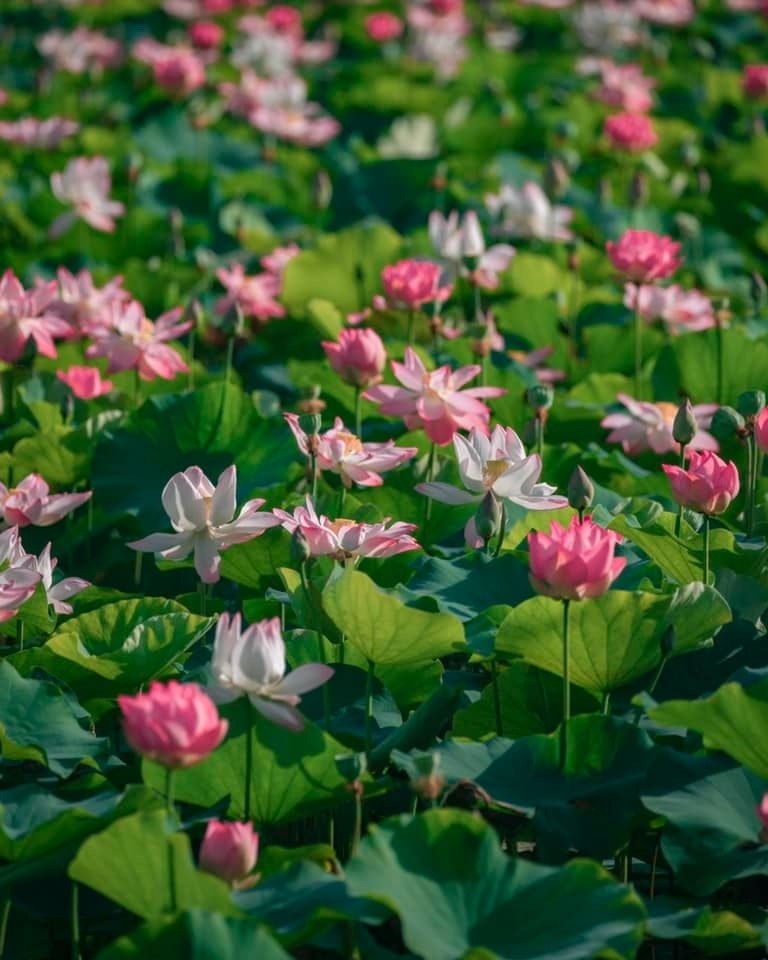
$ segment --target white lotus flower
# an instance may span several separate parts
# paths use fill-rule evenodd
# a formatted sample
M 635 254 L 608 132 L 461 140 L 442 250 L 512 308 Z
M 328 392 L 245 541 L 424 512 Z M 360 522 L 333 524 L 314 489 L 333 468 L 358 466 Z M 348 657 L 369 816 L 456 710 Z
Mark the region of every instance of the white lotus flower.
M 485 199 L 486 207 L 492 216 L 500 220 L 494 232 L 510 236 L 563 241 L 571 240 L 572 234 L 568 227 L 574 212 L 568 207 L 561 205 L 553 205 L 539 185 L 532 181 L 527 181 L 520 189 L 508 183 L 503 184 L 497 194 L 486 194 Z

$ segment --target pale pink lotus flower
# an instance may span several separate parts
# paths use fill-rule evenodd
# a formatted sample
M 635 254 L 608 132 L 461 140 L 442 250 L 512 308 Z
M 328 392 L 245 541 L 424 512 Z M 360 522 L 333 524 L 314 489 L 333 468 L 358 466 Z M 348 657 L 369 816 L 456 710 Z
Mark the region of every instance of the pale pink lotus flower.
M 725 0 L 726 7 L 730 10 L 738 12 L 747 12 L 762 11 L 768 9 L 768 5 L 766 4 L 766 0 Z
M 50 358 L 56 358 L 57 354 L 54 338 L 65 338 L 72 334 L 72 327 L 56 313 L 53 304 L 56 293 L 56 281 L 40 282 L 32 290 L 26 290 L 12 271 L 8 268 L 0 279 L 0 360 L 14 364 L 21 356 L 29 339 L 33 340 L 39 353 Z
M 20 607 L 32 597 L 41 579 L 39 574 L 35 571 L 17 567 L 0 572 L 0 623 L 13 619 L 18 613 Z
M 270 720 L 293 731 L 301 731 L 305 721 L 297 708 L 303 694 L 315 689 L 328 681 L 333 674 L 333 669 L 321 663 L 304 664 L 286 675 L 286 653 L 279 618 L 265 619 L 242 630 L 240 613 L 230 617 L 225 613 L 218 619 L 210 671 L 213 679 L 209 691 L 215 703 L 227 703 L 246 695 L 255 709 Z
M 522 5 L 529 6 L 536 6 L 545 9 L 559 10 L 568 8 L 574 4 L 575 0 L 518 0 Z
M 768 453 L 768 407 L 764 407 L 756 416 L 754 422 L 754 438 L 760 450 L 764 453 Z
M 506 270 L 516 251 L 509 244 L 498 244 L 487 248 L 478 216 L 473 210 L 461 216 L 454 210 L 446 217 L 438 211 L 432 211 L 427 225 L 432 246 L 447 270 L 449 280 L 453 282 L 456 276 L 462 276 L 484 289 L 496 289 L 499 283 L 498 275 Z
M 484 199 L 486 207 L 493 218 L 499 221 L 493 232 L 513 237 L 530 238 L 554 241 L 569 241 L 573 235 L 568 226 L 573 216 L 572 208 L 552 204 L 540 186 L 532 181 L 527 181 L 520 189 L 508 183 L 503 184 L 497 194 L 486 194 Z
M 640 21 L 633 3 L 622 0 L 587 0 L 576 9 L 573 24 L 578 37 L 584 47 L 609 54 L 637 44 L 640 38 Z
M 506 344 L 504 337 L 498 329 L 496 323 L 493 313 L 490 310 L 485 312 L 480 325 L 479 335 L 476 335 L 471 342 L 471 346 L 474 354 L 481 357 L 486 356 L 492 351 L 501 352 L 505 350 Z
M 87 401 L 108 394 L 113 388 L 113 381 L 102 379 L 99 369 L 93 367 L 72 365 L 67 371 L 57 370 L 56 375 L 59 380 L 68 386 L 74 395 L 79 399 Z
M 507 355 L 513 360 L 520 364 L 533 370 L 539 383 L 550 385 L 567 379 L 565 371 L 547 367 L 546 362 L 555 349 L 551 344 L 528 352 L 515 350 L 507 350 Z
M 88 587 L 92 584 L 82 578 L 74 577 L 65 577 L 54 584 L 53 573 L 58 564 L 58 558 L 51 558 L 51 543 L 49 542 L 38 556 L 27 554 L 22 549 L 18 561 L 18 568 L 28 570 L 37 573 L 45 591 L 48 604 L 52 606 L 56 615 L 67 615 L 73 612 L 72 606 L 68 603 L 69 599 Z
M 696 12 L 692 0 L 635 0 L 634 9 L 638 16 L 647 21 L 665 26 L 682 26 L 692 22 Z
M 473 364 L 453 370 L 447 364 L 434 371 L 427 371 L 419 356 L 412 348 L 407 347 L 404 364 L 392 360 L 393 373 L 402 386 L 379 384 L 368 389 L 364 395 L 369 400 L 379 405 L 380 412 L 386 415 L 402 417 L 408 429 L 423 429 L 431 441 L 439 445 L 449 444 L 458 430 L 477 429 L 487 435 L 491 411 L 480 400 L 505 395 L 506 389 L 496 387 L 477 387 L 462 391 L 463 386 L 481 373 L 480 365 Z
M 169 769 L 187 768 L 205 760 L 223 741 L 228 729 L 228 721 L 220 718 L 216 706 L 205 691 L 195 683 L 182 684 L 172 680 L 166 683 L 152 681 L 148 691 L 131 696 L 121 694 L 117 699 L 122 715 L 125 738 L 135 752 Z
M 452 293 L 452 285 L 441 286 L 441 267 L 436 263 L 424 260 L 406 259 L 384 267 L 381 272 L 381 280 L 385 293 L 384 297 L 378 296 L 374 298 L 374 306 L 378 309 L 385 309 L 391 307 L 412 310 L 418 309 L 429 303 L 443 303 Z
M 406 11 L 411 41 L 408 54 L 416 59 L 431 64 L 440 79 L 448 79 L 456 74 L 467 55 L 465 39 L 472 27 L 464 12 L 463 5 L 452 0 L 409 0 Z
M 122 57 L 120 43 L 104 34 L 90 29 L 84 26 L 77 26 L 73 31 L 66 31 L 58 29 L 50 30 L 38 38 L 37 47 L 41 54 L 49 60 L 54 69 L 76 74 L 100 74 L 107 68 L 115 66 L 120 63 Z
M 224 28 L 216 22 L 208 20 L 200 20 L 191 24 L 188 30 L 188 35 L 191 43 L 197 48 L 208 51 L 217 49 L 222 45 L 225 35 Z
M 386 349 L 380 337 L 374 330 L 367 328 L 358 328 L 354 329 L 344 328 L 339 332 L 338 341 L 323 341 L 321 345 L 333 369 L 345 382 L 358 387 L 370 387 L 381 380 L 387 357 Z
M 687 455 L 688 469 L 668 464 L 662 464 L 662 469 L 669 479 L 674 499 L 682 506 L 707 515 L 718 515 L 724 513 L 738 494 L 740 487 L 739 474 L 736 465 L 731 461 L 726 462 L 710 450 L 701 451 L 691 450 Z
M 601 76 L 601 84 L 594 94 L 595 98 L 615 109 L 630 113 L 646 113 L 652 109 L 654 101 L 652 92 L 657 83 L 655 79 L 644 75 L 640 66 L 636 64 L 617 64 L 610 60 L 602 60 L 600 72 Z
M 401 18 L 388 11 L 378 11 L 365 17 L 364 25 L 366 33 L 370 39 L 377 43 L 386 43 L 394 40 L 401 36 L 404 30 L 404 24 Z
M 51 305 L 51 310 L 72 326 L 74 332 L 84 336 L 93 337 L 103 335 L 109 330 L 117 312 L 112 310 L 112 304 L 127 304 L 131 299 L 131 295 L 122 287 L 123 277 L 116 276 L 102 287 L 95 286 L 90 270 L 82 269 L 75 275 L 64 267 L 59 267 L 56 274 L 57 294 Z
M 248 876 L 255 867 L 258 857 L 259 835 L 254 831 L 252 822 L 227 822 L 211 819 L 207 824 L 199 855 L 199 867 L 202 871 L 216 876 L 235 888 Z
M 615 557 L 615 549 L 621 538 L 616 534 L 599 526 L 587 515 L 581 521 L 578 516 L 573 516 L 568 528 L 553 520 L 548 534 L 541 532 L 531 532 L 528 537 L 531 584 L 539 594 L 565 600 L 580 600 L 599 597 L 604 594 L 626 566 L 626 559 Z
M 275 299 L 280 293 L 282 284 L 280 278 L 273 273 L 267 271 L 253 275 L 246 275 L 244 268 L 240 263 L 234 263 L 230 269 L 223 267 L 216 270 L 216 277 L 228 293 L 216 302 L 215 309 L 219 315 L 224 316 L 237 306 L 245 317 L 265 322 L 270 319 L 284 317 L 286 313 L 285 308 Z
M 606 118 L 603 128 L 604 133 L 613 149 L 622 152 L 636 153 L 645 151 L 654 147 L 658 144 L 659 138 L 651 119 L 644 114 L 638 113 L 619 113 Z
M 49 486 L 39 474 L 31 473 L 10 489 L 0 482 L 0 514 L 3 526 L 49 526 L 57 522 L 90 499 L 93 492 L 55 494 L 51 494 Z
M 768 98 L 768 64 L 754 64 L 745 66 L 743 71 L 742 88 L 746 96 L 751 99 L 762 100 Z
M 0 140 L 18 145 L 41 149 L 54 149 L 66 138 L 75 134 L 81 129 L 78 122 L 61 117 L 54 116 L 43 120 L 33 117 L 26 117 L 13 121 L 6 121 L 0 122 Z
M 311 500 L 308 496 L 305 506 L 299 506 L 291 513 L 278 508 L 272 512 L 287 532 L 294 534 L 298 529 L 306 541 L 310 556 L 330 556 L 340 561 L 352 560 L 356 562 L 365 557 L 382 559 L 421 548 L 411 534 L 417 529 L 414 524 L 396 522 L 387 527 L 390 517 L 376 524 L 358 523 L 350 519 L 342 518 L 331 520 L 327 516 L 317 514 Z
M 49 235 L 53 238 L 59 237 L 80 218 L 97 230 L 112 233 L 115 229 L 115 218 L 124 215 L 124 204 L 108 199 L 111 188 L 111 176 L 106 159 L 100 156 L 90 157 L 77 157 L 70 160 L 65 170 L 51 174 L 51 186 L 54 194 L 60 202 L 72 206 L 73 210 L 58 217 L 49 228 Z
M 665 235 L 660 235 L 652 231 L 631 229 L 624 232 L 618 242 L 607 241 L 606 251 L 615 269 L 630 281 L 645 284 L 671 276 L 683 264 L 679 256 L 680 244 Z
M 285 269 L 290 262 L 301 252 L 299 246 L 294 243 L 274 248 L 269 254 L 265 255 L 260 258 L 260 263 L 264 270 L 274 275 L 277 279 L 282 280 Z
M 456 432 L 453 441 L 460 476 L 464 489 L 442 482 L 419 483 L 414 489 L 434 500 L 451 505 L 480 504 L 488 493 L 493 493 L 497 499 L 534 511 L 558 509 L 568 506 L 567 498 L 555 495 L 556 488 L 539 481 L 542 466 L 539 454 L 527 455 L 519 437 L 514 430 L 497 425 L 489 436 L 473 428 L 467 438 Z M 475 517 L 471 517 L 465 527 L 465 542 L 472 547 L 482 546 L 484 542 L 477 532 Z
M 148 65 L 152 70 L 155 83 L 174 97 L 184 98 L 204 85 L 206 80 L 205 65 L 199 53 L 188 47 L 162 44 L 150 38 L 143 38 L 134 45 L 132 52 L 133 58 Z
M 697 290 L 684 290 L 678 285 L 663 287 L 655 285 L 637 285 L 628 282 L 625 286 L 624 305 L 634 311 L 638 311 L 641 317 L 648 321 L 662 319 L 666 329 L 671 335 L 678 335 L 684 332 L 696 332 L 713 328 L 716 324 L 714 306 L 710 298 Z
M 620 443 L 625 453 L 633 456 L 648 451 L 661 455 L 671 452 L 679 452 L 679 445 L 673 438 L 673 424 L 679 406 L 666 402 L 654 403 L 636 400 L 621 392 L 616 398 L 626 408 L 626 412 L 611 413 L 600 422 L 602 427 L 611 431 L 607 438 L 608 443 Z M 717 404 L 699 404 L 692 407 L 697 426 L 697 432 L 688 446 L 695 450 L 708 450 L 717 451 L 719 447 L 717 440 L 708 432 L 713 414 L 718 408 Z
M 317 436 L 316 440 L 307 435 L 301 427 L 299 415 L 285 412 L 284 417 L 296 440 L 299 449 L 308 459 L 312 456 L 310 447 L 314 446 L 317 465 L 320 470 L 338 474 L 344 486 L 350 489 L 354 483 L 362 487 L 377 487 L 383 484 L 381 474 L 397 468 L 412 459 L 418 452 L 417 448 L 397 447 L 393 439 L 383 443 L 364 443 L 346 428 L 340 417 L 335 418 L 333 428 Z
M 183 308 L 175 308 L 162 315 L 154 322 L 146 317 L 142 305 L 137 301 L 131 301 L 127 304 L 114 303 L 110 306 L 108 327 L 95 333 L 96 341 L 86 349 L 86 357 L 105 357 L 108 361 L 107 373 L 136 369 L 141 380 L 150 381 L 158 377 L 169 381 L 174 379 L 178 374 L 188 372 L 188 367 L 176 350 L 167 345 L 166 341 L 173 340 L 189 331 L 194 320 L 180 320 L 183 314 Z
M 269 512 L 259 512 L 265 501 L 261 499 L 247 500 L 235 519 L 237 472 L 233 464 L 221 473 L 215 487 L 199 466 L 192 466 L 174 475 L 167 483 L 162 493 L 163 506 L 170 519 L 174 533 L 156 533 L 128 544 L 134 550 L 153 553 L 166 560 L 181 561 L 193 553 L 195 570 L 204 583 L 216 583 L 220 578 L 220 553 L 234 545 L 246 542 L 261 535 L 266 529 L 279 525 L 279 521 Z

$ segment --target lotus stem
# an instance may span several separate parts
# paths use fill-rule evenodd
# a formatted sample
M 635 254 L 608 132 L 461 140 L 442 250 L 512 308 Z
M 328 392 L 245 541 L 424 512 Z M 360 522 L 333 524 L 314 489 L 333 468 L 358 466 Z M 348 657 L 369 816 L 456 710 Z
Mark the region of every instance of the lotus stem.
M 642 319 L 639 307 L 636 307 L 634 314 L 634 319 L 633 323 L 634 329 L 634 396 L 636 400 L 641 400 L 641 379 L 642 357 Z
M 372 730 L 373 708 L 373 686 L 375 667 L 375 662 L 369 659 L 366 681 L 366 705 L 365 728 L 365 747 L 366 753 L 370 753 L 372 748 Z
M 683 508 L 682 504 L 678 504 L 678 510 L 675 522 L 675 536 L 678 540 L 681 536 L 681 528 L 683 513 Z M 685 456 L 686 446 L 683 444 L 680 445 L 680 465 L 682 469 L 685 469 Z
M 170 912 L 174 915 L 177 911 L 177 896 L 174 851 L 172 842 L 169 837 L 168 848 L 169 896 Z M 176 824 L 176 813 L 174 801 L 174 770 L 166 767 L 165 774 L 165 788 L 166 802 L 169 824 Z
M 79 884 L 73 880 L 71 891 L 71 960 L 81 960 L 80 943 L 79 895 Z
M 253 741 L 254 711 L 250 699 L 246 698 L 247 707 L 246 722 L 246 737 L 244 799 L 244 818 L 247 822 L 251 820 L 251 785 L 253 761 Z
M 710 569 L 710 516 L 705 513 L 704 518 L 703 536 L 704 544 L 703 579 L 705 584 L 708 584 Z
M 496 548 L 494 554 L 494 558 L 498 558 L 501 552 L 506 532 L 506 522 L 507 518 L 506 503 L 502 500 L 501 508 L 500 526 Z
M 491 674 L 497 735 L 500 737 L 504 736 L 501 698 L 498 679 L 498 665 L 495 657 L 491 661 Z
M 3 902 L 0 908 L 0 960 L 5 956 L 5 946 L 12 903 L 9 895 Z
M 563 717 L 560 732 L 560 766 L 561 770 L 565 769 L 567 759 L 568 727 L 571 710 L 570 685 L 570 600 L 564 598 L 563 603 Z
M 356 385 L 354 388 L 354 406 L 355 428 L 355 433 L 358 438 L 362 439 L 362 394 L 360 386 Z

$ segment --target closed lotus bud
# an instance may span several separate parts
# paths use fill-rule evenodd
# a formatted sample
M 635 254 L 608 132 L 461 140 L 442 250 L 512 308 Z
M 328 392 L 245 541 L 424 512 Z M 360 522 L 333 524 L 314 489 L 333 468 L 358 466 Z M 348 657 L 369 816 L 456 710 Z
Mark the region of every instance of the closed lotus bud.
M 501 505 L 492 490 L 488 490 L 475 513 L 475 525 L 478 534 L 486 543 L 499 533 L 502 515 Z
M 556 156 L 551 156 L 548 161 L 544 179 L 544 184 L 545 190 L 550 197 L 555 198 L 559 198 L 563 196 L 567 190 L 570 182 L 570 176 L 567 167 L 560 158 Z
M 305 563 L 311 557 L 311 552 L 309 542 L 299 526 L 294 532 L 291 538 L 290 549 L 290 554 L 292 562 L 295 567 L 299 567 Z
M 253 869 L 257 861 L 258 853 L 258 834 L 254 832 L 252 824 L 248 822 L 226 822 L 213 820 L 208 823 L 200 851 L 200 869 L 218 877 L 233 886 L 242 881 Z
M 591 507 L 594 499 L 594 487 L 590 479 L 581 466 L 577 466 L 571 476 L 567 489 L 569 505 L 574 509 L 582 511 Z
M 697 431 L 697 424 L 693 409 L 690 401 L 687 397 L 680 405 L 673 421 L 672 431 L 674 440 L 682 446 L 688 445 L 693 439 Z
M 631 206 L 639 206 L 645 204 L 648 199 L 649 191 L 648 176 L 642 171 L 638 171 L 633 176 L 630 184 L 629 193 L 629 201 Z
M 674 650 L 676 641 L 676 631 L 673 624 L 669 624 L 664 630 L 660 639 L 660 644 L 662 656 L 665 659 L 671 656 Z
M 766 395 L 762 390 L 744 391 L 738 398 L 737 403 L 737 409 L 739 414 L 746 418 L 755 416 L 766 406 Z
M 738 411 L 729 406 L 723 406 L 718 409 L 713 416 L 710 427 L 710 432 L 719 440 L 724 441 L 738 435 L 744 430 L 745 424 L 744 419 Z
M 526 399 L 529 406 L 538 413 L 540 411 L 546 411 L 550 409 L 552 405 L 554 397 L 554 391 L 549 385 L 539 384 L 529 388 L 526 395 Z
M 326 210 L 330 206 L 333 194 L 333 187 L 332 182 L 328 174 L 323 168 L 316 172 L 313 181 L 312 193 L 315 206 L 320 210 Z

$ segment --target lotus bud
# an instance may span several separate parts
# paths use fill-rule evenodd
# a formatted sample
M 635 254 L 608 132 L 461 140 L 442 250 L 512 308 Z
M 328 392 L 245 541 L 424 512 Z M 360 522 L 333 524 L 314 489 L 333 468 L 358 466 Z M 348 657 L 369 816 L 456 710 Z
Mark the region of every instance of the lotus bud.
M 688 445 L 693 439 L 697 431 L 697 424 L 693 409 L 690 401 L 687 397 L 680 405 L 674 419 L 672 428 L 673 438 L 676 442 L 682 446 Z
M 501 525 L 502 513 L 501 505 L 492 490 L 488 490 L 475 513 L 475 524 L 478 535 L 486 543 L 499 533 Z
M 724 441 L 741 434 L 745 427 L 745 421 L 741 414 L 736 410 L 729 406 L 723 406 L 718 409 L 713 416 L 711 421 L 710 432 L 719 440 Z
M 760 390 L 754 390 L 741 393 L 737 401 L 737 407 L 738 413 L 747 418 L 756 416 L 766 406 L 766 396 L 764 392 Z
M 593 502 L 595 493 L 594 486 L 586 473 L 581 466 L 577 466 L 573 472 L 569 481 L 567 492 L 569 505 L 574 509 L 581 511 L 590 508 Z

